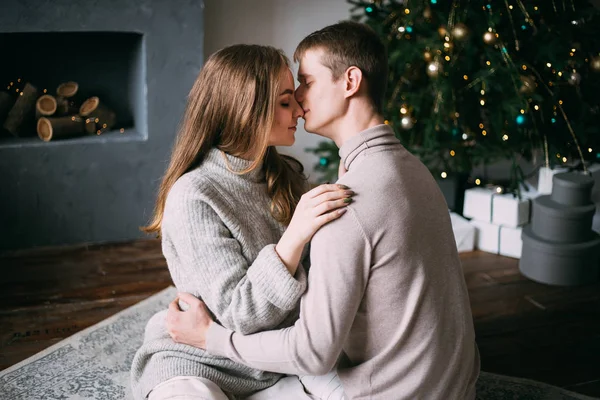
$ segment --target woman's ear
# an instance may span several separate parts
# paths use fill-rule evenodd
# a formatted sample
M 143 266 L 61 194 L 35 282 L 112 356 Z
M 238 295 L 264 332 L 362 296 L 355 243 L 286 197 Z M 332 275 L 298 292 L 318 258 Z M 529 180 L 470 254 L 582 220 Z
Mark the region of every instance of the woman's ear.
M 362 72 L 359 68 L 355 66 L 351 66 L 346 70 L 344 74 L 345 84 L 345 97 L 347 98 L 352 96 L 359 91 L 362 81 Z

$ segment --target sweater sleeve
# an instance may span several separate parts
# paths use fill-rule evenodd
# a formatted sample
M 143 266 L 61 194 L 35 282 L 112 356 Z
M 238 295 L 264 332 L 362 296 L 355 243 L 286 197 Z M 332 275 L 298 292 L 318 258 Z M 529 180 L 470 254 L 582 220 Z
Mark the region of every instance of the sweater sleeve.
M 304 268 L 299 267 L 295 277 L 291 275 L 276 253 L 274 244 L 265 246 L 252 263 L 248 263 L 242 252 L 241 244 L 234 238 L 217 213 L 209 204 L 200 192 L 189 190 L 172 190 L 168 198 L 163 221 L 163 248 L 171 245 L 171 252 L 178 258 L 178 262 L 169 264 L 172 279 L 179 290 L 189 292 L 202 299 L 221 324 L 238 332 L 250 333 L 266 329 L 271 329 L 285 319 L 295 307 L 306 287 L 306 274 Z M 165 250 L 165 255 L 170 252 Z
M 269 371 L 293 374 L 310 374 L 319 375 L 329 372 L 335 364 L 349 333 L 364 294 L 370 271 L 371 255 L 371 248 L 350 206 L 349 212 L 341 218 L 323 227 L 313 238 L 311 245 L 311 266 L 308 289 L 301 299 L 301 311 L 300 318 L 293 327 L 275 331 L 264 332 L 246 336 L 213 323 L 207 333 L 207 350 L 213 354 L 227 357 L 248 366 Z

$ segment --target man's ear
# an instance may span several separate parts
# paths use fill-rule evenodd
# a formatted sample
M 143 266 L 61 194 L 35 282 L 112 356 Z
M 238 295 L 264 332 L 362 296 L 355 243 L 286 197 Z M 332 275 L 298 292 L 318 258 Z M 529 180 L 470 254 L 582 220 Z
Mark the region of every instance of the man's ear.
M 345 97 L 347 98 L 352 96 L 359 91 L 362 81 L 363 76 L 362 72 L 359 68 L 355 66 L 351 66 L 346 70 L 344 74 L 345 84 Z

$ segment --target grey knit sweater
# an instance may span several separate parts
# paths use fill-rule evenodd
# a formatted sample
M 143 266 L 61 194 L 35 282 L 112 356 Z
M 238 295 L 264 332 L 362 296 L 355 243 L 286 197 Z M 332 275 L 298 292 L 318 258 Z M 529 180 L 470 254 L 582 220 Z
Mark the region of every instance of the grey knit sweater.
M 199 167 L 185 174 L 174 184 L 167 197 L 162 228 L 162 248 L 174 283 L 179 291 L 192 293 L 203 300 L 222 325 L 238 332 L 248 333 L 291 326 L 299 315 L 299 300 L 306 288 L 306 269 L 298 267 L 295 277 L 290 274 L 275 252 L 275 246 L 286 228 L 274 220 L 269 211 L 270 199 L 267 194 L 264 173 L 258 169 L 248 174 L 239 175 L 227 170 L 227 164 L 237 172 L 249 166 L 249 161 L 227 155 L 213 148 Z M 250 368 L 224 357 L 214 356 L 194 347 L 175 343 L 167 333 L 165 323 L 166 311 L 161 311 L 151 318 L 147 325 L 143 344 L 134 357 L 131 372 L 132 389 L 136 399 L 144 399 L 157 384 L 176 376 L 197 376 L 209 379 L 231 394 L 244 395 L 273 385 L 282 375 Z

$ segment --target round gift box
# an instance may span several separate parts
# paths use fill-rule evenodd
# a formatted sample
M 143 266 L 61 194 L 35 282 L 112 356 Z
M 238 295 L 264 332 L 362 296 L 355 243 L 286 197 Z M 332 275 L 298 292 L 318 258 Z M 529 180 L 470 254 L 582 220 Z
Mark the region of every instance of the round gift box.
M 519 261 L 519 269 L 523 275 L 537 282 L 554 285 L 576 285 L 592 283 L 598 280 L 600 270 L 599 266 L 600 254 L 600 236 L 594 233 L 591 239 L 585 242 L 575 244 L 547 242 L 533 234 L 530 224 L 523 228 L 522 235 L 523 245 L 521 257 Z
M 579 173 L 560 173 L 553 176 L 553 184 L 551 196 L 553 201 L 557 203 L 569 206 L 581 206 L 591 204 L 591 193 L 594 182 L 593 177 Z
M 566 206 L 552 200 L 551 196 L 547 195 L 537 197 L 533 202 L 531 223 L 533 232 L 536 236 L 548 241 L 564 243 L 576 243 L 586 241 L 591 238 L 593 233 L 591 230 L 593 218 L 595 211 L 595 205 L 591 204 L 580 206 Z

